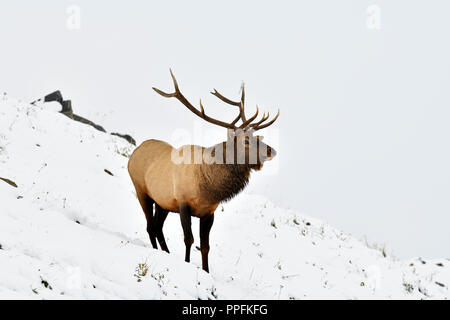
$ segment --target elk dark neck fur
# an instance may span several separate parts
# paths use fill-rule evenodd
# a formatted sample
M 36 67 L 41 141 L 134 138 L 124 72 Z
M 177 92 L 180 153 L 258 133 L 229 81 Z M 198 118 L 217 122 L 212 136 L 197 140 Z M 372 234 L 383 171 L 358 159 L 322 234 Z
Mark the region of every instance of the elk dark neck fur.
M 223 142 L 224 150 L 223 158 L 224 158 L 223 164 L 219 163 L 214 163 L 210 164 L 204 163 L 199 166 L 198 175 L 201 191 L 206 199 L 212 203 L 216 203 L 230 200 L 244 189 L 248 183 L 251 171 L 254 166 L 247 164 L 239 164 L 235 163 L 229 164 L 225 163 L 226 156 L 225 145 Z M 205 149 L 206 152 L 210 152 L 214 147 Z

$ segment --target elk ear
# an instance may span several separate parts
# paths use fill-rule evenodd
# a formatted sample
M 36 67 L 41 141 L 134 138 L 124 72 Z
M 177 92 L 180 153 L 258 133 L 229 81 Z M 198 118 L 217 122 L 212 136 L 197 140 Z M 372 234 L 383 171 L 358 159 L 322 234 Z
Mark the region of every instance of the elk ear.
M 235 135 L 235 131 L 232 129 L 228 129 L 227 132 L 227 141 L 231 141 L 234 140 Z
M 245 131 L 245 133 L 249 136 L 253 136 L 253 135 L 255 131 L 253 128 L 251 128 Z

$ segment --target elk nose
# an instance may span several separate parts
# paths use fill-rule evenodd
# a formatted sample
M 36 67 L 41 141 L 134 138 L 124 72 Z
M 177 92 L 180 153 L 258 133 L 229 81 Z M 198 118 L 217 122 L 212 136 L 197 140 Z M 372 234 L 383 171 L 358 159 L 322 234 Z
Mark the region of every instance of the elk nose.
M 274 157 L 277 155 L 277 151 L 276 153 L 275 149 L 271 148 L 271 156 Z
M 275 150 L 276 149 L 274 149 L 270 147 L 268 147 L 268 153 L 267 153 L 268 155 L 267 160 L 269 160 L 269 161 L 273 159 L 276 155 L 277 154 Z

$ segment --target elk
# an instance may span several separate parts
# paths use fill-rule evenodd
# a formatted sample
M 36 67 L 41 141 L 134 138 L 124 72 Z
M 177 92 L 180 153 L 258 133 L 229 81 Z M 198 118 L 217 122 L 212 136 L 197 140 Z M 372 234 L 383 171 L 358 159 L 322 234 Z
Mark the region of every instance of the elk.
M 161 249 L 169 253 L 163 232 L 164 222 L 169 212 L 179 213 L 184 236 L 185 248 L 185 261 L 190 263 L 190 251 L 194 240 L 191 228 L 191 216 L 198 217 L 200 221 L 200 249 L 202 257 L 202 269 L 208 272 L 209 235 L 214 219 L 214 213 L 219 204 L 232 198 L 246 187 L 252 170 L 260 170 L 265 162 L 270 160 L 277 154 L 274 149 L 262 142 L 263 136 L 253 136 L 254 132 L 272 125 L 279 118 L 280 112 L 268 123 L 269 113 L 256 122 L 259 110 L 257 105 L 255 115 L 247 119 L 244 111 L 245 97 L 245 89 L 243 85 L 241 99 L 238 103 L 225 97 L 215 90 L 211 93 L 227 104 L 239 107 L 239 115 L 231 122 L 225 122 L 206 115 L 203 105 L 200 99 L 200 110 L 193 106 L 181 92 L 172 70 L 170 71 L 175 89 L 175 93 L 166 93 L 156 88 L 152 88 L 160 95 L 167 98 L 175 98 L 196 115 L 208 122 L 227 129 L 228 133 L 227 140 L 209 148 L 193 145 L 186 145 L 176 149 L 164 141 L 148 140 L 135 149 L 129 160 L 128 170 L 136 191 L 136 195 L 145 214 L 147 222 L 147 230 L 153 248 L 157 249 L 157 239 Z M 238 126 L 239 121 L 243 122 Z

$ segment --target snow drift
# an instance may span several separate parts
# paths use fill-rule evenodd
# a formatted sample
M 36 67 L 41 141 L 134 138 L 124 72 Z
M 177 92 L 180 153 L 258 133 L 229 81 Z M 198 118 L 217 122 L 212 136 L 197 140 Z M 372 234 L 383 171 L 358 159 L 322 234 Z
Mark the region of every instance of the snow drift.
M 5 95 L 0 100 L 0 177 L 5 179 L 0 181 L 0 298 L 7 299 L 233 299 L 382 299 L 386 298 L 417 299 L 428 298 L 447 299 L 450 280 L 450 260 L 414 260 L 398 261 L 321 221 L 278 207 L 263 197 L 242 193 L 230 202 L 219 206 L 211 235 L 210 275 L 202 271 L 200 253 L 194 249 L 192 253 L 192 263 L 184 263 L 183 235 L 177 214 L 169 214 L 164 230 L 171 254 L 151 249 L 145 228 L 146 224 L 126 169 L 128 157 L 134 147 L 122 139 L 99 131 L 40 106 L 35 106 L 11 99 Z M 194 219 L 194 230 L 198 230 L 198 221 Z

